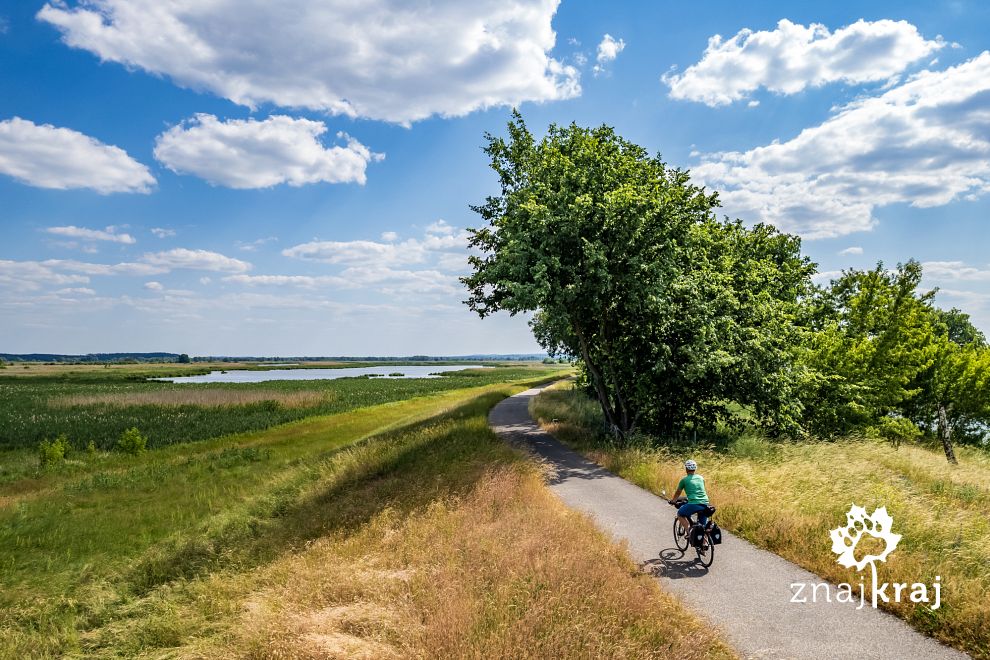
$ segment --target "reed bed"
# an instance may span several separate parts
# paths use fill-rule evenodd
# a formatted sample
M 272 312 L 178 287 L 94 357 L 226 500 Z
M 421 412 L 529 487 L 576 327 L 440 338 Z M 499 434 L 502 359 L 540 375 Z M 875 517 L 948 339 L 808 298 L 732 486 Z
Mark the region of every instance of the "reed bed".
M 288 408 L 303 408 L 317 406 L 332 402 L 336 397 L 334 390 L 314 391 L 268 390 L 216 388 L 192 388 L 182 385 L 181 389 L 65 395 L 49 398 L 48 405 L 54 407 L 97 406 L 193 406 L 214 407 L 241 406 L 269 402 Z

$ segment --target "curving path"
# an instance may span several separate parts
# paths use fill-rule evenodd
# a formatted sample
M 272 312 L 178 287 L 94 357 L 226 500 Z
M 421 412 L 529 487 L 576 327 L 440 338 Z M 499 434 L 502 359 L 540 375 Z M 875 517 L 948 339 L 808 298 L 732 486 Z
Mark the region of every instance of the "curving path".
M 527 447 L 552 467 L 555 474 L 548 485 L 569 507 L 589 514 L 600 528 L 618 541 L 626 541 L 632 558 L 657 576 L 664 588 L 720 628 L 743 657 L 754 659 L 837 659 L 844 658 L 904 660 L 963 659 L 969 657 L 922 635 L 896 617 L 871 608 L 868 601 L 862 610 L 852 604 L 835 602 L 834 585 L 831 603 L 825 602 L 821 591 L 817 603 L 793 604 L 791 583 L 819 583 L 822 579 L 777 556 L 725 532 L 711 569 L 705 570 L 675 548 L 671 534 L 673 511 L 666 501 L 618 477 L 571 450 L 540 429 L 529 415 L 528 403 L 543 388 L 534 388 L 506 399 L 492 409 L 488 423 L 502 438 Z

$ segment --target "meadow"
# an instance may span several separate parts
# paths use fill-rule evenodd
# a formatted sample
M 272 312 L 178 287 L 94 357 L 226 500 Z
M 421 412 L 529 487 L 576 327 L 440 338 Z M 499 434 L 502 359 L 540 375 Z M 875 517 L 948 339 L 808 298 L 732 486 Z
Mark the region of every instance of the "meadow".
M 705 476 L 720 525 L 751 542 L 780 555 L 834 583 L 855 580 L 851 571 L 840 566 L 831 550 L 828 530 L 844 525 L 846 512 L 853 502 L 871 511 L 885 505 L 903 538 L 886 563 L 878 565 L 881 580 L 931 583 L 939 575 L 943 586 L 942 606 L 938 609 L 911 603 L 891 604 L 888 609 L 922 631 L 977 658 L 990 659 L 990 610 L 986 603 L 990 577 L 990 452 L 972 447 L 957 447 L 958 466 L 948 465 L 940 449 L 905 442 L 896 447 L 888 441 L 867 438 L 805 443 L 771 442 L 755 434 L 667 447 L 642 436 L 634 447 L 618 447 L 602 436 L 602 416 L 598 403 L 568 384 L 547 390 L 533 401 L 531 413 L 554 435 L 617 474 L 654 493 L 673 492 L 687 458 L 694 458 Z
M 0 657 L 401 657 L 560 656 L 734 658 L 718 634 L 662 592 L 584 518 L 565 509 L 543 486 L 540 473 L 524 455 L 500 442 L 486 426 L 487 410 L 504 396 L 559 375 L 559 369 L 500 370 L 502 383 L 465 376 L 467 385 L 413 395 L 408 381 L 371 381 L 388 401 L 242 433 L 169 444 L 135 455 L 104 451 L 74 456 L 71 464 L 7 482 L 0 491 Z M 224 405 L 202 406 L 225 416 Z
M 392 382 L 367 378 L 347 378 L 329 381 L 276 381 L 257 383 L 176 384 L 146 380 L 151 376 L 203 373 L 201 368 L 178 369 L 181 365 L 136 365 L 115 369 L 63 366 L 61 371 L 51 365 L 30 377 L 19 374 L 16 365 L 0 373 L 0 465 L 11 464 L 12 458 L 3 456 L 4 450 L 36 447 L 40 441 L 65 433 L 74 449 L 83 450 L 92 441 L 98 449 L 111 449 L 124 430 L 135 427 L 148 436 L 149 448 L 261 429 L 315 415 L 324 415 L 442 391 L 501 382 L 531 375 L 535 366 L 519 366 L 455 372 L 433 379 L 410 379 Z

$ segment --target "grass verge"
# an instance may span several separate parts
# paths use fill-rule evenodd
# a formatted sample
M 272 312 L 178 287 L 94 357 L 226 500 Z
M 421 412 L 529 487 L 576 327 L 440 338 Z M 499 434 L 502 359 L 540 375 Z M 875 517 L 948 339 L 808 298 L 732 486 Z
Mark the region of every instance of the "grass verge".
M 940 453 L 907 444 L 897 448 L 878 440 L 849 440 L 827 443 L 772 443 L 758 437 L 742 436 L 724 449 L 700 446 L 680 448 L 649 447 L 625 448 L 611 446 L 600 438 L 601 419 L 597 404 L 569 386 L 546 390 L 532 403 L 532 413 L 547 430 L 615 473 L 652 492 L 673 491 L 685 459 L 694 457 L 707 480 L 720 524 L 748 541 L 782 556 L 832 582 L 859 582 L 854 572 L 839 565 L 831 549 L 829 530 L 844 525 L 851 502 L 871 510 L 884 505 L 895 521 L 895 531 L 904 537 L 886 563 L 878 564 L 880 581 L 932 583 L 938 575 L 944 588 L 941 608 L 934 610 L 923 604 L 892 603 L 888 609 L 925 633 L 981 659 L 990 658 L 990 608 L 985 604 L 990 578 L 990 455 L 972 448 L 959 448 L 960 467 L 950 467 Z

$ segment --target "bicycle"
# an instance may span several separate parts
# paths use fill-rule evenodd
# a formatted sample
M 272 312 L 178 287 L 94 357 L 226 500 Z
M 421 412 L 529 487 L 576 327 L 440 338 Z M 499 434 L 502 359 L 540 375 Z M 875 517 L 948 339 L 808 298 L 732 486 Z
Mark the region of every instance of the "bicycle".
M 689 546 L 694 546 L 698 561 L 705 569 L 712 565 L 715 552 L 714 547 L 721 542 L 721 534 L 711 518 L 717 508 L 708 504 L 707 509 L 699 513 L 704 513 L 707 518 L 706 524 L 702 525 L 694 516 L 699 515 L 694 514 L 688 518 L 691 524 L 686 535 L 683 531 L 679 521 L 675 516 L 673 523 L 673 533 L 675 545 L 680 552 L 686 552 Z M 676 509 L 687 503 L 687 498 L 680 498 L 673 502 L 667 502 Z M 666 500 L 666 491 L 661 494 Z

